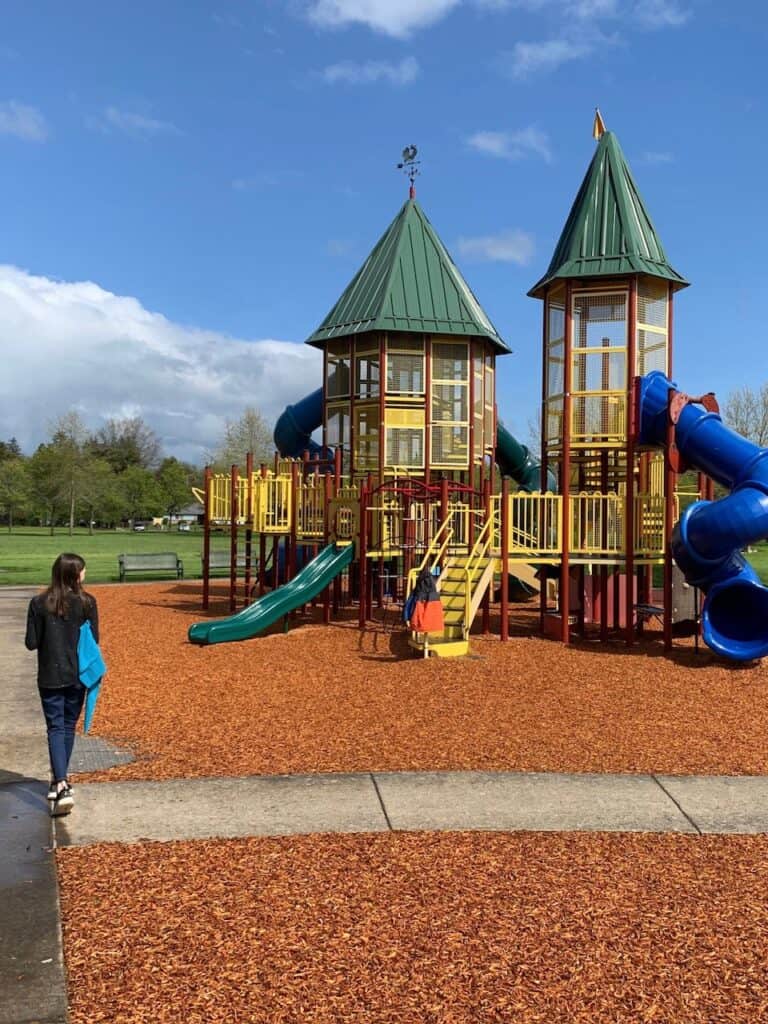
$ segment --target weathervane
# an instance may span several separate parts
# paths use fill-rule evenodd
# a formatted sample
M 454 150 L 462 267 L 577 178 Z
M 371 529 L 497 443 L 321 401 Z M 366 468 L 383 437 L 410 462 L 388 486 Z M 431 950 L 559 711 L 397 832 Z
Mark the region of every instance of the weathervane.
M 397 168 L 403 170 L 404 174 L 409 178 L 410 186 L 410 190 L 409 195 L 411 199 L 415 198 L 415 189 L 414 185 L 415 179 L 420 172 L 420 161 L 416 160 L 417 152 L 417 146 L 413 144 L 405 147 L 402 153 L 402 158 L 401 162 L 397 164 Z

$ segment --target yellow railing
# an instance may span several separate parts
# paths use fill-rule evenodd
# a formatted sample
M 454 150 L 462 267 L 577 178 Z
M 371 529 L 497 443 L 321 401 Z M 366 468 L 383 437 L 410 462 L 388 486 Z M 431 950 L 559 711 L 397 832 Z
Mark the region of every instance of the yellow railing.
M 562 550 L 562 496 L 552 493 L 528 493 L 518 492 L 509 496 L 508 514 L 509 530 L 509 555 L 518 559 L 557 558 Z M 493 549 L 501 552 L 501 528 L 500 524 L 501 496 L 497 495 L 491 499 L 494 510 L 494 528 Z
M 305 538 L 322 538 L 325 530 L 325 485 L 322 478 L 310 477 L 307 482 L 298 485 L 296 499 L 297 523 L 296 521 L 297 536 Z
M 221 522 L 231 520 L 231 479 L 229 474 L 214 474 L 209 481 L 209 515 L 211 520 Z
M 282 475 L 277 476 L 271 475 L 264 477 L 255 477 L 254 482 L 254 528 L 257 532 L 269 534 L 290 532 L 292 524 L 292 482 L 290 477 Z
M 498 507 L 491 511 L 477 537 L 464 565 L 465 610 L 463 628 L 465 636 L 468 632 L 474 615 L 472 606 L 475 593 L 475 584 L 488 568 L 488 561 L 492 548 Z
M 441 524 L 431 541 L 419 565 L 409 572 L 407 593 L 410 594 L 414 587 L 418 577 L 425 568 L 429 567 L 431 571 L 440 564 L 450 544 L 453 534 L 452 518 L 450 514 Z
M 663 554 L 665 549 L 665 500 L 663 495 L 640 494 L 635 497 L 635 554 L 643 556 L 655 556 Z
M 605 556 L 622 554 L 625 546 L 624 521 L 624 497 L 618 494 L 582 493 L 570 496 L 570 552 L 576 556 L 597 555 Z

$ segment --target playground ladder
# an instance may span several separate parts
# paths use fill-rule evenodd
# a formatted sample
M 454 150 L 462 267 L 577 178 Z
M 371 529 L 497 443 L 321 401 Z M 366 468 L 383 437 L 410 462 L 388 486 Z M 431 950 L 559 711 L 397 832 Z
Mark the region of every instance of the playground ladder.
M 454 657 L 466 655 L 469 651 L 469 635 L 472 623 L 493 578 L 496 562 L 492 549 L 494 533 L 494 516 L 487 518 L 469 553 L 452 553 L 448 555 L 441 571 L 438 584 L 444 616 L 444 628 L 442 636 L 431 634 L 412 632 L 409 644 L 426 656 L 433 654 L 439 657 Z

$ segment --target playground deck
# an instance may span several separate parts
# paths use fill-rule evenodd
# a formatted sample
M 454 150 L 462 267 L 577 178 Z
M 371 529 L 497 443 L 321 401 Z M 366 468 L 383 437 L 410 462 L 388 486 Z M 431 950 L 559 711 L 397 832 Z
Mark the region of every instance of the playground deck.
M 664 658 L 660 642 L 649 639 L 629 651 L 623 644 L 575 644 L 570 648 L 535 637 L 536 609 L 520 605 L 513 612 L 513 637 L 504 645 L 495 637 L 473 636 L 473 657 L 445 662 L 414 658 L 394 610 L 361 634 L 354 619 L 327 627 L 299 618 L 286 636 L 280 631 L 250 641 L 201 648 L 186 642 L 187 627 L 199 617 L 200 584 L 161 584 L 97 589 L 103 622 L 105 654 L 110 670 L 95 722 L 95 734 L 131 746 L 139 760 L 110 770 L 109 780 L 322 772 L 473 769 L 485 770 L 747 775 L 768 773 L 768 708 L 763 698 L 768 679 L 765 667 L 735 667 L 689 645 Z M 225 586 L 210 611 L 226 615 Z

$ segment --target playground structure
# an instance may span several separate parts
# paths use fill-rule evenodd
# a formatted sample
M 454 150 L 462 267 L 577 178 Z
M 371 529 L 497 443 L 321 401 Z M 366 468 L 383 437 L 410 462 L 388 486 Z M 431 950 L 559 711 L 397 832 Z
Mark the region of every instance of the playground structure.
M 674 295 L 688 283 L 671 267 L 614 135 L 599 127 L 597 148 L 546 272 L 528 294 L 543 301 L 542 458 L 540 462 L 497 421 L 495 360 L 510 351 L 479 304 L 412 194 L 309 342 L 323 351 L 323 386 L 283 412 L 275 427 L 275 463 L 219 475 L 206 469 L 203 607 L 208 608 L 211 525 L 222 524 L 230 530 L 230 611 L 237 610 L 238 560 L 244 561 L 243 596 L 248 607 L 228 619 L 191 626 L 190 640 L 209 643 L 252 637 L 310 601 L 321 600 L 326 623 L 344 600 L 357 603 L 361 629 L 378 603 L 404 601 L 421 569 L 437 571 L 446 625 L 442 635 L 411 634 L 410 644 L 426 655 L 453 656 L 468 653 L 471 624 L 479 612 L 488 631 L 492 596 L 499 583 L 501 640 L 509 636 L 509 594 L 514 580 L 528 595 L 538 590 L 541 632 L 566 644 L 575 636 L 621 636 L 632 645 L 651 614 L 661 619 L 666 650 L 676 635 L 699 634 L 698 612 L 675 612 L 682 580 L 673 563 L 673 554 L 689 585 L 706 593 L 702 617 L 704 639 L 718 654 L 744 661 L 768 653 L 768 593 L 737 552 L 748 542 L 768 535 L 768 476 L 766 453 L 723 427 L 712 395 L 690 400 L 671 383 Z M 678 492 L 678 477 L 686 466 L 699 470 L 695 492 Z M 732 497 L 712 503 L 714 481 L 736 489 Z

